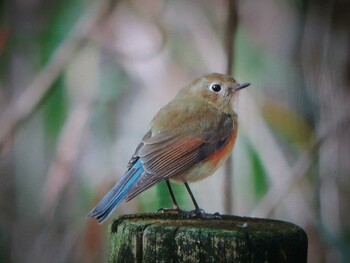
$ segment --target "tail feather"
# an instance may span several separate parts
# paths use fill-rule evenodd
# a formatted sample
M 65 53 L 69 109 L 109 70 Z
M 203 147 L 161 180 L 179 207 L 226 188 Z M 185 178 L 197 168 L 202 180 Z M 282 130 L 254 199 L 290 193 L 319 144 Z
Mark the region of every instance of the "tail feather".
M 132 187 L 136 184 L 144 172 L 141 161 L 139 159 L 126 173 L 123 177 L 104 197 L 97 205 L 94 209 L 89 212 L 88 217 L 96 217 L 99 224 L 103 223 L 120 203 L 126 198 L 128 193 Z

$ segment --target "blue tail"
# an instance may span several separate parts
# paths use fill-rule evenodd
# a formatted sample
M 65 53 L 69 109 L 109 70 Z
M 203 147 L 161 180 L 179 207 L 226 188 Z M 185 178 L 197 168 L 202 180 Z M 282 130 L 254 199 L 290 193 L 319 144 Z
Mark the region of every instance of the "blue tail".
M 144 171 L 142 164 L 140 160 L 138 160 L 125 174 L 121 180 L 108 192 L 93 210 L 89 212 L 88 217 L 96 217 L 98 223 L 103 223 L 114 210 L 126 197 L 131 188 L 137 183 Z

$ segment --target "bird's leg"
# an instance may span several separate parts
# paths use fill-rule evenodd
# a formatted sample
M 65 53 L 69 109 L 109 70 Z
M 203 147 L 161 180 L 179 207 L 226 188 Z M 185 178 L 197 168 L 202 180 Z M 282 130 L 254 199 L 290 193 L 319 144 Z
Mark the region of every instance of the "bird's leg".
M 165 180 L 168 190 L 174 205 L 174 209 L 168 208 L 162 208 L 157 211 L 157 213 L 160 212 L 164 213 L 169 212 L 174 213 L 178 213 L 182 215 L 186 218 L 198 217 L 207 218 L 213 218 L 220 219 L 221 217 L 219 213 L 209 214 L 205 213 L 205 211 L 199 207 L 197 202 L 187 182 L 183 182 L 186 188 L 195 207 L 195 210 L 187 211 L 181 210 L 178 204 L 171 186 L 169 180 Z
M 169 180 L 166 180 L 166 184 L 168 188 L 169 193 L 173 202 L 174 206 L 175 209 L 180 210 L 179 206 L 175 197 L 174 193 L 170 184 Z
M 195 207 L 195 211 L 198 213 L 202 210 L 204 212 L 202 209 L 200 209 L 197 203 L 191 190 L 187 182 L 184 182 L 184 184 L 188 192 L 193 203 Z
M 189 186 L 187 182 L 184 182 L 184 184 L 188 192 L 195 207 L 195 210 L 187 212 L 189 217 L 198 216 L 205 218 L 212 218 L 221 219 L 221 217 L 219 213 L 217 212 L 213 214 L 209 214 L 204 211 L 204 210 L 199 207 Z
M 173 203 L 174 204 L 174 208 L 172 209 L 166 208 L 162 208 L 157 211 L 158 212 L 176 212 L 180 213 L 181 210 L 178 204 L 173 191 L 169 181 L 168 179 L 166 180 L 165 180 L 167 187 Z

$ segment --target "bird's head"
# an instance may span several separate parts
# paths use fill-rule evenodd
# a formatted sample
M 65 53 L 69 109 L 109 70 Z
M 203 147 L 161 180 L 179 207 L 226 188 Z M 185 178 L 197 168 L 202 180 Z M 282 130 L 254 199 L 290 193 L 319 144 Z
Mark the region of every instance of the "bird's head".
M 251 83 L 242 83 L 244 84 L 237 83 L 235 79 L 231 76 L 223 74 L 216 73 L 212 73 L 196 79 L 188 86 L 188 90 L 192 95 L 199 96 L 216 108 L 227 112 L 232 110 L 232 101 L 237 95 L 241 89 L 248 87 Z

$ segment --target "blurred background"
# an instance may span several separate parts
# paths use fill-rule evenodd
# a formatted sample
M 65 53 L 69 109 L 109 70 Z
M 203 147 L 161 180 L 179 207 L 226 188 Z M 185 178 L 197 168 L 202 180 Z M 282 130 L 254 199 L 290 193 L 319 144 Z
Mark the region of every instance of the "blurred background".
M 124 173 L 129 159 L 155 113 L 177 93 L 178 89 L 196 77 L 211 72 L 231 72 L 239 82 L 252 82 L 251 86 L 242 92 L 235 106 L 239 113 L 240 128 L 231 163 L 206 180 L 191 185 L 198 202 L 207 211 L 286 220 L 305 228 L 309 238 L 308 262 L 350 262 L 350 42 L 350 2 L 346 0 L 280 0 L 220 1 L 112 0 L 65 0 L 59 1 L 17 0 L 0 2 L 0 256 L 0 262 L 102 262 L 107 260 L 108 222 L 101 226 L 85 217 L 104 194 Z M 165 186 L 161 183 L 127 203 L 123 203 L 113 216 L 137 212 L 152 212 L 161 207 L 170 207 L 171 203 Z M 182 185 L 174 188 L 183 208 L 192 209 L 191 202 Z

